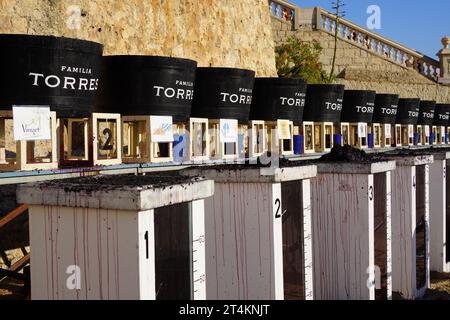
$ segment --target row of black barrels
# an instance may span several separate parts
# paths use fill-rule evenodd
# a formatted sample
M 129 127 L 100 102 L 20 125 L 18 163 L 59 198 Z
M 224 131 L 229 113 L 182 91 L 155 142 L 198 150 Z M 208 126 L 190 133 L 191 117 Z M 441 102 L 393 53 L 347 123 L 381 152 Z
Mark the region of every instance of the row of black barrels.
M 250 120 L 274 121 L 278 119 L 291 120 L 298 123 L 304 121 L 327 122 L 350 122 L 448 125 L 450 105 L 415 99 L 401 99 L 395 94 L 377 94 L 373 91 L 345 90 L 344 85 L 309 85 L 302 79 L 268 78 L 255 78 L 255 71 L 227 68 L 198 68 L 195 61 L 186 59 L 151 56 L 103 56 L 103 46 L 97 43 L 74 39 L 43 36 L 15 35 L 0 35 L 0 109 L 9 109 L 13 105 L 49 105 L 59 118 L 89 117 L 93 112 L 116 113 L 123 115 L 164 115 L 173 117 L 174 122 L 184 122 L 190 117 L 217 119 L 236 119 L 245 124 Z

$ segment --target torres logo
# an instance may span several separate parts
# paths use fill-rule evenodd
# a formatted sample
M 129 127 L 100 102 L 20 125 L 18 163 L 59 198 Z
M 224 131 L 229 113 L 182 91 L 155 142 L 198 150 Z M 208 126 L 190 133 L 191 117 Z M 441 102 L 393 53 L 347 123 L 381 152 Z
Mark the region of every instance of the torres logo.
M 408 111 L 408 116 L 412 118 L 418 118 L 419 116 L 419 111 Z
M 394 115 L 397 115 L 397 110 L 398 106 L 396 106 L 392 105 L 391 108 L 381 108 L 382 115 L 383 114 L 396 116 Z
M 359 113 L 367 113 L 372 114 L 374 111 L 374 106 L 369 104 L 366 106 L 356 106 L 356 111 Z
M 307 96 L 303 93 L 297 93 L 299 92 L 295 93 L 295 97 L 289 98 L 291 97 L 281 97 L 279 98 L 282 106 L 287 106 L 285 105 L 292 107 L 292 106 L 299 107 L 304 107 L 305 105 L 305 96 Z
M 339 101 L 338 99 L 338 103 L 334 103 L 328 102 L 325 103 L 326 107 L 326 110 L 341 111 L 342 111 L 342 101 Z
M 156 85 L 153 87 L 156 97 L 164 97 L 169 99 L 186 100 L 193 100 L 194 95 L 194 91 L 192 88 L 194 87 L 194 83 L 192 82 L 176 80 L 175 83 L 176 86 L 181 86 L 190 88 L 192 89 L 175 88 L 171 87 L 157 86 Z
M 434 117 L 434 113 L 432 112 L 423 112 L 422 114 L 423 118 L 433 119 Z
M 251 105 L 252 101 L 252 89 L 243 88 L 239 88 L 239 94 L 234 94 L 223 92 L 220 93 L 221 101 L 225 103 L 240 104 L 247 105 Z
M 31 86 L 39 87 L 43 86 L 54 89 L 57 88 L 61 88 L 65 90 L 90 91 L 95 91 L 98 89 L 99 79 L 85 76 L 81 77 L 76 75 L 92 75 L 92 69 L 88 68 L 81 67 L 65 66 L 61 66 L 60 71 L 62 73 L 67 73 L 72 75 L 70 76 L 64 76 L 51 74 L 47 74 L 34 72 L 30 72 L 28 75 L 31 81 Z

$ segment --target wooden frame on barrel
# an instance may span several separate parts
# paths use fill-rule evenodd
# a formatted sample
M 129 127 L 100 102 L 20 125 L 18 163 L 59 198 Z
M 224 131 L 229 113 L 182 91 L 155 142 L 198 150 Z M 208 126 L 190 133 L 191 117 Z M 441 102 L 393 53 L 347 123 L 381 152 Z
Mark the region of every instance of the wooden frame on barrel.
M 281 156 L 289 156 L 294 155 L 294 144 L 293 140 L 294 130 L 294 126 L 293 121 L 286 120 L 289 124 L 290 139 L 278 139 L 278 126 L 277 122 L 269 121 L 266 122 L 267 134 L 267 140 L 268 150 L 276 150 L 278 145 L 278 151 Z M 273 146 L 273 138 L 277 136 L 277 142 Z M 274 136 L 273 132 L 277 132 Z
M 370 133 L 373 135 L 373 147 L 376 148 L 381 148 L 382 144 L 382 133 L 381 124 L 377 123 L 373 123 L 373 124 L 369 126 Z
M 427 125 L 422 125 L 421 138 L 420 136 L 421 142 L 421 144 L 424 146 L 430 145 L 430 138 L 431 130 L 431 126 Z
M 210 160 L 238 160 L 238 151 L 239 147 L 238 145 L 239 141 L 237 136 L 234 142 L 227 143 L 221 142 L 220 125 L 220 119 L 208 119 L 209 135 L 209 142 Z M 233 149 L 231 153 L 229 153 L 230 149 L 225 146 L 227 145 L 233 145 L 232 149 Z M 237 120 L 232 120 L 236 122 L 236 125 L 239 127 Z
M 334 123 L 330 122 L 318 122 L 320 123 L 315 122 L 314 125 L 315 147 L 315 153 L 325 153 L 330 152 L 334 145 L 334 135 L 337 130 L 335 128 Z
M 208 127 L 208 118 L 189 118 L 189 148 L 188 152 L 189 156 L 189 160 L 196 161 L 202 161 L 209 160 L 210 150 L 210 139 Z
M 341 144 L 342 146 L 349 145 L 350 145 L 350 123 L 346 122 L 344 122 L 340 124 L 340 133 L 342 137 Z
M 84 166 L 93 166 L 93 152 L 92 145 L 93 141 L 92 136 L 92 123 L 91 118 L 57 118 L 58 140 L 58 162 L 61 167 Z M 75 139 L 82 140 L 82 145 L 77 145 L 74 140 Z M 77 127 L 82 130 L 78 134 L 73 132 L 74 128 L 77 129 Z
M 173 142 L 161 143 L 152 141 L 151 132 L 152 132 L 151 121 L 152 116 L 122 116 L 122 126 L 123 130 L 122 143 L 123 147 L 128 141 L 128 149 L 123 151 L 122 161 L 125 163 L 158 163 L 173 162 Z M 174 131 L 185 132 L 185 125 L 174 125 Z M 164 145 L 167 153 L 161 156 L 162 145 Z
M 122 139 L 121 118 L 120 114 L 100 113 L 93 113 L 92 117 L 93 131 L 93 165 L 113 165 L 122 163 Z M 105 122 L 106 126 L 102 131 L 100 127 L 101 122 Z M 101 158 L 105 156 L 105 159 Z
M 390 124 L 380 124 L 381 132 L 381 148 L 391 148 L 395 140 L 395 135 L 392 130 L 392 125 Z
M 402 126 L 399 124 L 394 124 L 396 125 L 391 125 L 391 135 L 394 137 L 390 140 L 392 140 L 392 147 L 399 147 L 403 146 L 402 141 Z
M 350 123 L 350 142 L 351 146 L 352 146 L 359 149 L 367 149 L 368 147 L 368 124 L 366 123 Z M 365 134 L 361 134 L 361 133 L 363 129 Z
M 251 128 L 249 138 L 249 158 L 259 157 L 268 151 L 267 127 L 264 121 L 254 120 L 250 121 Z
M 57 145 L 57 129 L 56 112 L 50 112 L 50 121 L 51 135 L 50 146 L 47 157 L 35 157 L 34 151 L 35 145 L 37 141 L 15 141 L 16 149 L 16 156 L 13 158 L 8 158 L 6 153 L 7 149 L 6 140 L 6 120 L 13 120 L 13 115 L 12 111 L 0 111 L 0 171 L 16 171 L 49 170 L 58 168 Z
M 417 145 L 420 146 L 425 145 L 423 137 L 424 133 L 424 126 L 420 125 L 416 125 L 418 126 L 415 126 L 414 131 L 415 134 L 418 134 L 419 140 Z M 415 138 L 414 139 L 415 141 Z
M 445 145 L 445 139 L 446 127 L 444 126 L 437 126 L 436 129 L 435 140 L 437 145 Z
M 438 134 L 437 130 L 437 126 L 433 125 L 432 127 L 431 125 L 431 131 L 433 135 L 434 133 L 434 138 L 432 146 L 433 145 L 437 145 L 438 143 L 437 139 L 438 140 L 437 134 Z
M 301 132 L 304 137 L 304 153 L 307 154 L 311 154 L 315 153 L 315 144 L 314 127 L 314 123 L 312 122 L 304 121 L 301 127 L 303 131 Z
M 401 145 L 404 146 L 413 146 L 414 144 L 414 125 L 408 124 L 402 124 L 401 127 Z

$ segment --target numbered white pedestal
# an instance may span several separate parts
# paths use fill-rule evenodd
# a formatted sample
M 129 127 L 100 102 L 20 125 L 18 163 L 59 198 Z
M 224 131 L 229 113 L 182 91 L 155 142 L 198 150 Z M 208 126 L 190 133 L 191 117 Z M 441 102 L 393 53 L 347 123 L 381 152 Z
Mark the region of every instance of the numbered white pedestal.
M 314 272 L 314 290 L 316 299 L 325 300 L 374 300 L 377 296 L 381 299 L 390 299 L 392 295 L 391 276 L 391 202 L 390 197 L 391 189 L 391 171 L 395 169 L 395 162 L 390 161 L 370 164 L 332 163 L 318 165 L 318 176 L 312 183 L 313 258 Z
M 441 152 L 437 153 L 433 153 L 434 163 L 430 165 L 430 224 L 430 270 L 438 272 L 450 272 L 450 264 L 449 257 L 447 254 L 447 247 L 449 244 L 448 234 L 450 230 L 448 228 L 447 213 L 448 203 L 447 192 L 449 191 L 447 182 L 449 179 L 447 176 L 447 160 L 450 159 L 450 152 Z
M 162 175 L 132 177 L 112 176 L 42 183 L 20 186 L 17 193 L 18 202 L 29 204 L 31 259 L 31 299 L 36 300 L 98 300 L 135 299 L 147 300 L 160 299 L 206 299 L 205 274 L 204 198 L 212 196 L 214 186 L 212 181 L 201 179 L 185 179 L 176 183 Z
M 207 299 L 244 300 L 256 300 L 313 299 L 311 240 L 310 179 L 316 176 L 316 166 L 306 166 L 280 169 L 260 168 L 248 169 L 230 167 L 230 168 L 191 170 L 186 173 L 194 175 L 199 174 L 215 180 L 215 196 L 205 200 L 206 242 Z
M 430 284 L 429 270 L 429 211 L 430 207 L 429 178 L 429 167 L 433 162 L 433 156 L 396 157 L 397 168 L 393 174 L 392 189 L 392 235 L 393 257 L 393 291 L 399 293 L 404 299 L 415 299 L 423 296 Z

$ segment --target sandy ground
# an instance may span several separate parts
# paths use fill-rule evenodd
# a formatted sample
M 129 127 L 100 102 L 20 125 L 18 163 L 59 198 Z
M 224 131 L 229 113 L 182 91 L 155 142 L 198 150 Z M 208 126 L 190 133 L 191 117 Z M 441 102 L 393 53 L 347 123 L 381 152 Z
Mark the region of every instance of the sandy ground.
M 431 285 L 431 289 L 429 290 L 424 298 L 424 300 L 450 300 L 450 274 L 444 274 L 432 273 L 431 277 L 432 281 Z
M 7 280 L 0 281 L 0 300 L 24 300 L 28 299 L 28 293 L 24 288 L 23 283 L 9 279 L 5 279 Z

